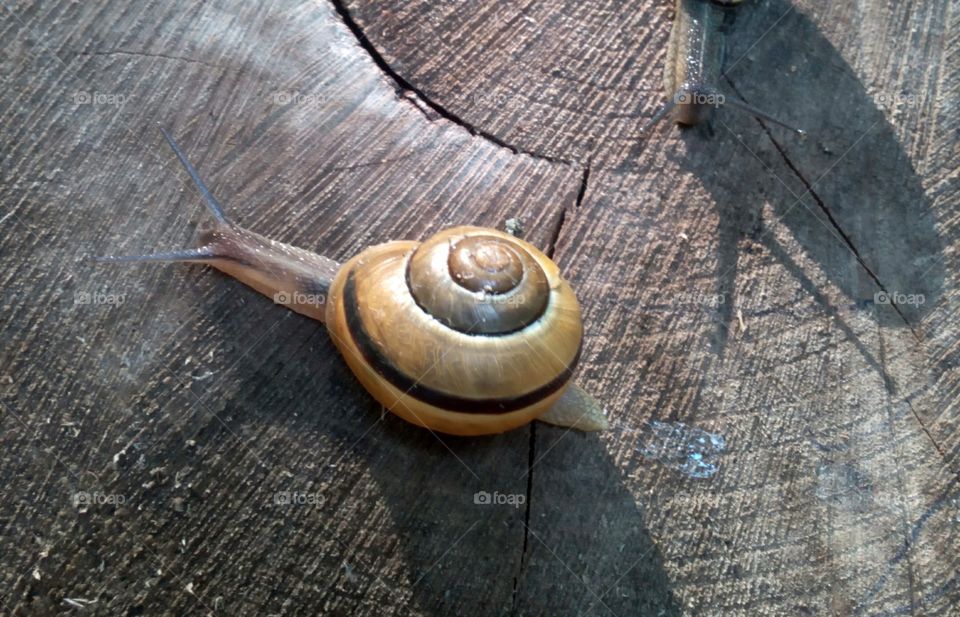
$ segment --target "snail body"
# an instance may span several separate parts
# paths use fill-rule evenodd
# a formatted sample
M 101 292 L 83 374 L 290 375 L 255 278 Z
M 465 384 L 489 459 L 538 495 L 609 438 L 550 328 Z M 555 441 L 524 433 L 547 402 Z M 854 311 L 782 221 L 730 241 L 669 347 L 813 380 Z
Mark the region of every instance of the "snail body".
M 606 418 L 597 402 L 570 381 L 580 353 L 583 331 L 577 298 L 553 261 L 529 243 L 494 229 L 464 226 L 444 230 L 423 242 L 395 241 L 369 247 L 342 265 L 323 256 L 264 237 L 230 222 L 166 130 L 164 136 L 201 191 L 216 221 L 214 229 L 203 234 L 197 249 L 150 255 L 101 258 L 108 261 L 193 261 L 209 264 L 295 311 L 325 323 L 335 345 L 361 384 L 380 404 L 408 422 L 447 434 L 476 435 L 504 432 L 538 419 L 584 430 L 606 429 Z
M 731 10 L 741 4 L 743 0 L 676 0 L 675 19 L 669 38 L 663 77 L 664 90 L 668 100 L 643 128 L 644 132 L 672 112 L 674 120 L 680 126 L 693 126 L 708 120 L 714 109 L 726 104 L 761 119 L 768 120 L 803 136 L 803 131 L 789 126 L 775 117 L 740 100 L 718 91 L 725 51 L 724 24 Z

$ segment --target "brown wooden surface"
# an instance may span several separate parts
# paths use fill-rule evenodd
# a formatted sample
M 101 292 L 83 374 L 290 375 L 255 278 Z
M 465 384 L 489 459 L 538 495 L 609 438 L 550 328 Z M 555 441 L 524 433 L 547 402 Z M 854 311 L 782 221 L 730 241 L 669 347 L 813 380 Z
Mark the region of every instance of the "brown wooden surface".
M 1 24 L 0 286 L 0 614 L 223 615 L 952 615 L 960 604 L 960 453 L 957 314 L 958 12 L 956 3 L 747 2 L 733 26 L 725 88 L 809 131 L 805 141 L 730 110 L 719 110 L 711 126 L 683 132 L 663 125 L 649 141 L 635 133 L 663 99 L 659 84 L 673 3 L 487 1 L 124 3 L 47 1 L 3 4 Z M 578 380 L 606 404 L 615 428 L 598 436 L 539 425 L 483 439 L 438 438 L 381 412 L 345 369 L 323 329 L 209 269 L 183 266 L 94 264 L 89 255 L 187 247 L 208 216 L 154 126 L 168 126 L 237 221 L 257 231 L 344 260 L 372 242 L 422 237 L 451 224 L 502 225 L 522 216 L 528 239 L 553 254 L 583 302 L 587 337 Z M 651 422 L 681 423 L 724 436 L 717 474 L 696 479 L 641 451 Z M 520 507 L 476 505 L 477 490 L 525 497 Z M 923 305 L 883 306 L 873 301 L 878 292 L 925 295 Z M 96 292 L 124 298 L 120 306 L 82 303 Z M 277 495 L 299 494 L 307 503 L 280 505 Z M 76 504 L 78 493 L 111 503 Z

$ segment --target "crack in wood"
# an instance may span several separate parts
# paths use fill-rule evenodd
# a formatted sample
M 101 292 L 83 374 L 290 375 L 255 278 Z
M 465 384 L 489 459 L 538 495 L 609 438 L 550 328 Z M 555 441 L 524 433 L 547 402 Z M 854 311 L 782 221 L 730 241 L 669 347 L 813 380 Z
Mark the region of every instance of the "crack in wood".
M 79 56 L 113 56 L 117 55 L 156 59 L 164 59 L 194 64 L 199 64 L 225 71 L 227 67 L 201 60 L 168 54 L 139 51 L 133 51 L 117 49 L 110 49 L 108 50 L 82 51 L 74 50 L 67 50 L 66 52 L 72 58 Z
M 395 82 L 398 97 L 410 103 L 430 118 L 423 106 L 445 119 L 467 130 L 471 135 L 480 137 L 498 146 L 508 149 L 515 154 L 523 154 L 539 160 L 555 163 L 571 165 L 573 161 L 559 158 L 524 149 L 508 142 L 494 134 L 471 123 L 434 100 L 429 95 L 402 76 L 390 65 L 366 35 L 363 29 L 355 20 L 343 0 L 330 0 L 338 15 L 379 69 L 388 77 Z M 412 101 L 410 96 L 415 96 L 418 101 Z
M 557 243 L 559 239 L 561 231 L 566 221 L 566 215 L 567 209 L 565 206 L 560 212 L 560 214 L 557 225 L 552 234 L 545 250 L 545 254 L 552 259 L 554 255 Z
M 583 171 L 580 188 L 576 199 L 575 208 L 578 209 L 582 206 L 589 182 L 592 161 L 588 159 Z
M 566 205 L 561 211 L 557 225 L 552 234 L 544 252 L 549 257 L 553 259 L 556 247 L 563 227 L 566 222 L 567 208 Z M 573 207 L 574 211 L 578 209 L 582 206 L 587 189 L 588 184 L 591 171 L 591 162 L 588 161 L 582 172 L 581 183 Z
M 948 460 L 946 452 L 941 445 L 937 442 L 924 422 L 914 407 L 911 400 L 911 394 L 902 399 L 922 431 L 940 456 L 944 464 L 949 468 Z M 879 361 L 885 374 L 887 373 L 887 351 L 884 343 L 883 330 L 878 324 L 879 348 Z M 896 384 L 891 381 L 884 380 L 884 384 L 889 394 L 894 397 L 898 396 Z M 960 479 L 960 470 L 954 474 L 956 479 Z
M 536 424 L 531 422 L 529 443 L 525 510 L 524 517 L 524 533 L 521 553 L 517 572 L 513 580 L 512 607 L 511 615 L 516 615 L 518 608 L 518 598 L 519 584 L 527 565 L 529 546 L 529 529 L 532 506 L 533 468 L 536 461 Z M 560 215 L 545 252 L 549 258 L 553 259 L 558 241 L 566 220 L 567 206 L 560 211 Z M 589 160 L 582 172 L 581 183 L 574 204 L 574 209 L 578 209 L 582 206 L 588 186 L 591 168 L 591 164 Z
M 524 517 L 524 533 L 521 553 L 517 572 L 514 576 L 512 598 L 512 615 L 516 615 L 518 608 L 518 594 L 520 581 L 526 568 L 529 548 L 529 529 L 532 506 L 533 468 L 536 461 L 536 424 L 531 422 L 529 443 L 525 510 Z M 565 223 L 567 207 L 565 206 L 561 211 L 558 221 L 545 252 L 547 256 L 553 259 L 557 243 Z M 582 206 L 588 186 L 592 164 L 589 160 L 583 170 L 579 189 L 574 204 L 574 209 L 578 209 Z
M 525 508 L 524 517 L 524 533 L 521 553 L 517 572 L 514 576 L 512 594 L 512 607 L 511 614 L 516 616 L 518 608 L 518 598 L 519 584 L 527 565 L 529 543 L 532 489 L 533 481 L 533 468 L 535 464 L 536 444 L 536 424 L 531 422 L 528 455 L 528 461 Z

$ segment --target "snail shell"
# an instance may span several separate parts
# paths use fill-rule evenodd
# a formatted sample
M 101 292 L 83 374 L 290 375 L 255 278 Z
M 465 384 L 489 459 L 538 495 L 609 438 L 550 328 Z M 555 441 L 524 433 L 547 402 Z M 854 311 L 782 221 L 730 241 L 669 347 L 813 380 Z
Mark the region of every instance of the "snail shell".
M 530 422 L 554 404 L 568 384 L 579 355 L 582 338 L 580 309 L 572 289 L 560 276 L 557 266 L 533 245 L 497 230 L 466 226 L 447 229 L 422 243 L 397 241 L 371 247 L 344 264 L 332 282 L 326 310 L 326 322 L 334 342 L 361 383 L 384 406 L 411 423 L 446 433 L 472 435 L 502 432 Z

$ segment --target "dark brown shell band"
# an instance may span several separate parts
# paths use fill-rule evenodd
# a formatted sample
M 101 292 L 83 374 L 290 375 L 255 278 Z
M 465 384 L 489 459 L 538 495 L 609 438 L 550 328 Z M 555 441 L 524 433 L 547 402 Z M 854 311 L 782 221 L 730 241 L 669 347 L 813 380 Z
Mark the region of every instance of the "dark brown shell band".
M 357 348 L 368 364 L 381 376 L 398 389 L 410 396 L 435 407 L 453 412 L 499 414 L 513 412 L 530 406 L 560 389 L 568 382 L 580 356 L 582 342 L 570 364 L 550 382 L 528 393 L 511 398 L 475 399 L 455 396 L 426 386 L 399 369 L 382 353 L 365 328 L 360 314 L 358 310 L 355 274 L 352 270 L 347 276 L 343 291 L 343 304 L 347 328 Z

